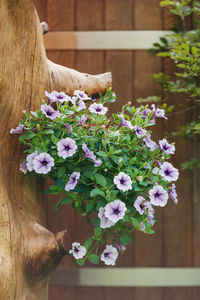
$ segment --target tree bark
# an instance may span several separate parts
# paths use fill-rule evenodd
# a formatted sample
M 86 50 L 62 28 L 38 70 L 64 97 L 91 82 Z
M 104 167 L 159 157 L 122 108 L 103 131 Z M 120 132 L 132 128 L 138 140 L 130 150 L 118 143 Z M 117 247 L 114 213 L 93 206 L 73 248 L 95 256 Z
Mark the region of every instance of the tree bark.
M 44 96 L 44 91 L 58 90 L 71 94 L 76 89 L 81 89 L 90 94 L 103 93 L 111 84 L 111 73 L 94 76 L 78 72 L 55 64 L 47 59 L 43 43 L 42 29 L 32 0 L 0 0 L 0 161 L 1 165 L 0 180 L 0 294 L 0 300 L 42 300 L 47 299 L 47 286 L 49 274 L 55 269 L 70 246 L 68 232 L 64 231 L 55 235 L 46 229 L 46 206 L 43 194 L 43 183 L 37 179 L 31 179 L 27 176 L 21 175 L 19 171 L 19 164 L 22 157 L 23 149 L 18 140 L 18 136 L 10 136 L 9 130 L 17 125 L 21 117 L 22 110 L 34 110 L 39 108 L 41 100 Z

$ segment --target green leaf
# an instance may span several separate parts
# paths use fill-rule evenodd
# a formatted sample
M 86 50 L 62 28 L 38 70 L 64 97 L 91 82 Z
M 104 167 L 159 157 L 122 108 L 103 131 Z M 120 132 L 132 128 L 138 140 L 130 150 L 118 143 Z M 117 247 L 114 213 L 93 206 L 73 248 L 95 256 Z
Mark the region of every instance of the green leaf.
M 90 197 L 94 197 L 98 195 L 100 195 L 104 197 L 105 197 L 105 193 L 101 190 L 97 188 L 93 189 L 90 193 Z
M 41 132 L 43 134 L 54 134 L 54 131 L 52 129 L 48 129 Z
M 51 139 L 53 143 L 53 144 L 57 145 L 57 144 L 59 140 L 59 139 L 53 135 L 52 134 Z
M 76 262 L 79 266 L 83 266 L 85 262 L 85 260 L 83 259 L 80 259 L 76 260 Z
M 129 232 L 125 232 L 120 236 L 120 240 L 123 245 L 127 245 L 130 241 L 130 233 Z
M 103 151 L 98 151 L 97 154 L 98 156 L 105 157 L 107 156 L 107 153 Z
M 92 238 L 90 237 L 85 241 L 84 246 L 87 250 L 91 247 L 92 243 Z
M 63 165 L 60 169 L 59 167 L 57 174 L 58 178 L 62 177 L 65 173 L 66 171 L 66 169 Z
M 94 218 L 96 219 L 92 219 L 93 224 L 97 227 L 100 226 L 100 219 L 98 218 Z
M 192 47 L 191 50 L 191 51 L 193 55 L 197 54 L 198 50 L 196 47 Z
M 71 203 L 74 199 L 73 197 L 68 196 L 64 197 L 62 200 L 58 201 L 62 204 L 67 204 Z
M 102 175 L 100 174 L 96 174 L 95 177 L 97 184 L 102 185 L 100 186 L 106 187 L 106 178 Z
M 27 132 L 25 133 L 18 138 L 22 141 L 23 140 L 34 138 L 33 137 L 37 135 L 33 132 Z
M 138 230 L 140 229 L 140 222 L 137 218 L 131 217 L 131 221 L 133 226 Z
M 86 213 L 92 212 L 91 211 L 93 208 L 95 204 L 95 201 L 91 201 L 87 203 L 86 208 Z
M 88 255 L 88 259 L 91 263 L 95 264 L 98 264 L 99 262 L 99 257 L 95 254 L 90 254 Z
M 102 229 L 100 227 L 96 227 L 94 230 L 94 233 L 96 237 L 99 237 L 102 233 Z

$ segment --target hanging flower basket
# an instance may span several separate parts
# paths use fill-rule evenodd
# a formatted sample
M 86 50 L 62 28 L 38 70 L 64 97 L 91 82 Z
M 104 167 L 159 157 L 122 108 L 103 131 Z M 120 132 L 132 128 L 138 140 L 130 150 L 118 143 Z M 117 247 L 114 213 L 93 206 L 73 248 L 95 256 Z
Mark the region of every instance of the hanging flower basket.
M 152 227 L 155 222 L 155 206 L 163 207 L 167 204 L 169 197 L 177 204 L 177 197 L 174 182 L 178 179 L 179 171 L 167 161 L 175 151 L 175 146 L 164 139 L 160 140 L 158 145 L 151 138 L 151 127 L 155 124 L 156 118 L 166 118 L 163 109 L 156 108 L 155 105 L 136 108 L 129 103 L 122 108 L 122 112 L 113 114 L 107 117 L 108 111 L 106 104 L 115 101 L 115 94 L 109 89 L 105 95 L 100 95 L 99 99 L 91 98 L 84 92 L 77 89 L 71 97 L 62 92 L 45 92 L 48 101 L 43 100 L 40 109 L 35 112 L 23 112 L 23 118 L 16 129 L 11 129 L 10 134 L 20 133 L 19 141 L 26 145 L 26 157 L 20 166 L 20 170 L 27 175 L 49 177 L 56 183 L 50 187 L 48 192 L 57 195 L 64 191 L 66 195 L 57 202 L 56 210 L 62 205 L 72 203 L 73 208 L 93 223 L 95 227 L 93 236 L 89 237 L 86 241 L 74 242 L 69 252 L 77 261 L 78 265 L 83 265 L 87 258 L 92 263 L 98 264 L 101 259 L 106 265 L 114 265 L 119 251 L 123 252 L 130 241 L 130 233 L 135 230 L 150 234 L 154 233 Z M 98 244 L 103 244 L 103 249 Z

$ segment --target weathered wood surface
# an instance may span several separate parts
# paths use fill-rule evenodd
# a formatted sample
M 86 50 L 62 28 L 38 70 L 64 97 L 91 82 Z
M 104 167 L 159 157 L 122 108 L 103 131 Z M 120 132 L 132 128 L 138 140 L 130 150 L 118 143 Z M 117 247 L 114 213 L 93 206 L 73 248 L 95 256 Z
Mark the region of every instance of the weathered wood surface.
M 40 179 L 33 180 L 19 173 L 19 164 L 22 157 L 23 149 L 18 140 L 17 136 L 12 137 L 9 133 L 11 128 L 16 127 L 21 117 L 22 110 L 34 110 L 39 108 L 45 90 L 62 90 L 71 95 L 75 89 L 82 89 L 91 94 L 105 91 L 111 84 L 111 73 L 94 76 L 76 71 L 56 64 L 47 59 L 43 43 L 42 29 L 32 0 L 0 0 L 0 102 L 1 106 L 0 115 L 0 164 L 1 168 L 0 177 L 0 294 L 0 300 L 42 300 L 47 299 L 47 283 L 50 272 L 56 268 L 63 256 L 60 249 L 60 242 L 65 248 L 69 248 L 68 233 L 65 231 L 55 234 L 45 228 L 47 219 L 46 212 L 46 204 L 43 193 L 43 185 Z M 38 2 L 41 10 L 46 16 L 45 6 Z

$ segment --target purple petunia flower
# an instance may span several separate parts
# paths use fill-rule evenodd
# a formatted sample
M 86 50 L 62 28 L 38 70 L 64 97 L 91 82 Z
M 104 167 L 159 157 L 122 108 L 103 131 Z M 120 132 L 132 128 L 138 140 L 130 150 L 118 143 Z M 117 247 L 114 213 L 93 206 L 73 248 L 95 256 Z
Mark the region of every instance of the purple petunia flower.
M 57 111 L 53 109 L 50 105 L 44 104 L 42 104 L 40 109 L 45 116 L 50 119 L 53 120 L 60 117 L 61 116 L 60 112 Z
M 116 248 L 111 245 L 106 245 L 106 249 L 103 252 L 101 256 L 101 261 L 102 261 L 107 265 L 115 265 L 116 260 L 118 256 L 118 252 Z
M 136 209 L 140 214 L 141 215 L 145 214 L 143 213 L 152 205 L 147 201 L 146 201 L 144 197 L 140 196 L 139 195 L 134 203 L 134 206 Z
M 126 248 L 121 242 L 117 241 L 115 241 L 114 244 L 115 244 L 119 251 L 123 253 L 126 249 Z
M 75 140 L 74 140 L 70 138 L 63 138 L 65 139 L 61 139 L 57 144 L 58 156 L 64 158 L 65 160 L 65 158 L 73 156 L 76 153 L 77 147 Z
M 21 124 L 19 124 L 14 130 L 13 127 L 10 131 L 10 134 L 20 134 L 25 132 L 25 126 Z
M 72 249 L 68 252 L 73 255 L 75 259 L 81 259 L 86 255 L 86 251 L 87 252 L 85 247 L 80 245 L 80 243 L 74 242 L 72 245 Z
M 74 93 L 74 97 L 75 95 L 78 99 L 83 100 L 90 100 L 91 98 L 83 91 L 79 90 L 75 90 Z
M 126 127 L 130 129 L 133 129 L 134 128 L 130 121 L 125 120 L 122 114 L 117 116 L 121 119 L 121 122 L 118 127 L 121 128 L 122 127 Z
M 66 192 L 67 191 L 74 190 L 74 189 L 76 186 L 80 177 L 80 172 L 73 172 L 70 176 L 70 178 L 68 182 L 65 187 Z
M 145 231 L 146 229 L 146 227 L 144 223 L 142 222 L 140 222 L 140 229 L 141 231 Z
M 108 109 L 108 108 L 103 106 L 102 104 L 94 103 L 95 104 L 91 104 L 89 108 L 89 111 L 92 113 L 94 113 L 98 115 L 105 115 L 107 113 Z
M 169 191 L 169 196 L 173 201 L 176 205 L 178 202 L 176 190 L 175 184 L 172 184 L 172 185 Z
M 156 109 L 155 104 L 152 104 L 151 106 L 153 110 L 154 114 L 155 117 L 159 117 L 167 119 L 167 116 L 166 118 L 164 109 L 157 108 Z
M 63 125 L 65 126 L 65 129 L 66 127 L 69 134 L 72 132 L 72 126 L 68 124 Z
M 160 169 L 160 173 L 159 173 L 163 178 L 165 180 L 171 182 L 171 181 L 175 181 L 177 180 L 179 176 L 179 172 L 178 169 L 174 168 L 172 164 L 167 162 L 165 162 L 161 165 Z
M 33 171 L 34 167 L 33 169 L 33 160 L 34 160 L 37 155 L 38 157 L 38 152 L 36 151 L 32 153 L 28 155 L 27 154 L 26 161 L 27 161 L 26 166 L 28 170 L 29 171 Z
M 138 138 L 140 138 L 146 135 L 147 131 L 137 125 L 136 125 L 133 127 Z
M 161 186 L 159 185 L 157 185 L 153 187 L 154 188 L 149 191 L 149 193 L 150 201 L 153 205 L 158 206 L 164 207 L 167 203 L 168 199 L 168 194 L 166 190 Z
M 109 219 L 111 221 L 115 223 L 124 218 L 125 213 L 127 209 L 126 208 L 125 203 L 120 200 L 115 200 L 115 201 L 108 203 L 105 207 L 105 217 Z
M 76 105 L 77 106 L 76 110 L 79 111 L 86 109 L 86 106 L 83 100 L 79 100 Z
M 71 100 L 71 97 L 70 97 L 63 92 L 51 91 L 53 92 L 49 93 L 46 91 L 45 92 L 46 97 L 50 98 L 49 99 L 49 103 L 57 102 L 62 103 L 67 102 Z
M 157 147 L 156 142 L 155 142 L 150 138 L 151 136 L 149 133 L 146 138 L 143 139 L 143 140 L 147 147 L 148 148 L 152 151 L 154 151 L 156 147 Z
M 148 119 L 148 115 L 152 112 L 150 109 L 147 108 L 143 110 L 139 113 L 143 116 L 142 117 L 146 119 L 147 117 Z
M 166 154 L 174 154 L 175 152 L 175 146 L 168 143 L 166 139 L 161 140 L 159 141 L 160 149 Z
M 114 182 L 119 190 L 125 191 L 124 192 L 128 190 L 132 190 L 132 182 L 131 177 L 123 172 L 121 172 L 116 176 L 114 178 Z
M 104 229 L 104 228 L 108 228 L 114 225 L 115 223 L 107 218 L 105 215 L 105 209 L 104 207 L 100 207 L 99 211 L 98 216 L 100 219 L 100 227 Z
M 97 167 L 101 166 L 102 162 L 103 161 L 99 158 L 97 159 L 95 159 L 94 162 L 94 167 Z
M 54 161 L 53 157 L 51 157 L 48 153 L 44 152 L 45 153 L 41 153 L 34 158 L 33 163 L 33 168 L 36 173 L 41 174 L 47 174 L 51 169 L 54 165 Z
M 86 115 L 82 115 L 79 120 L 78 123 L 79 126 L 82 126 L 85 121 L 87 120 L 87 116 Z
M 93 151 L 89 150 L 89 149 L 85 143 L 83 144 L 82 145 L 82 149 L 84 150 L 85 154 L 84 153 L 84 158 L 89 158 L 93 160 L 93 161 L 96 160 L 96 156 L 95 156 Z
M 27 161 L 24 161 L 24 162 L 20 164 L 20 171 L 24 173 L 25 175 L 27 172 Z

